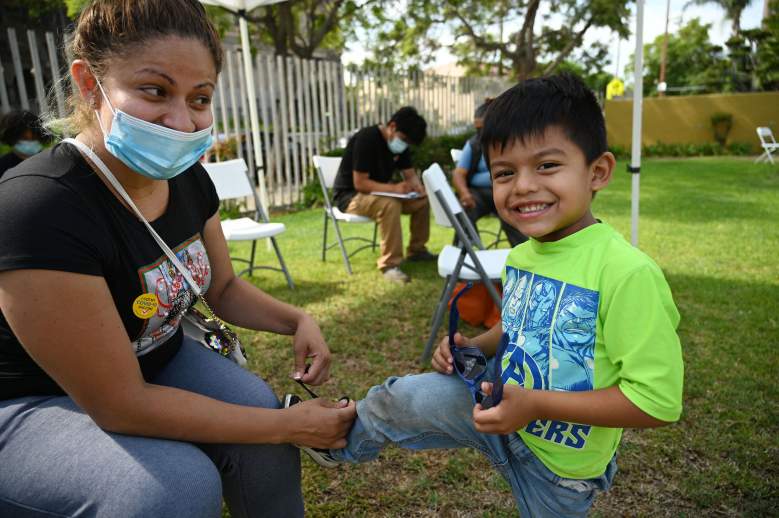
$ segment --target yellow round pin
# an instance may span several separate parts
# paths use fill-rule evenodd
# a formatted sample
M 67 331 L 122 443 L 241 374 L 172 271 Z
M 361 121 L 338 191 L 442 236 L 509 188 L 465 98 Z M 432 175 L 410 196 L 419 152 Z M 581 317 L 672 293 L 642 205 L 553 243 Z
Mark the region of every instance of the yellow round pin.
M 134 300 L 132 308 L 136 317 L 143 319 L 149 319 L 155 314 L 158 304 L 156 295 L 151 293 L 145 293 L 140 295 Z

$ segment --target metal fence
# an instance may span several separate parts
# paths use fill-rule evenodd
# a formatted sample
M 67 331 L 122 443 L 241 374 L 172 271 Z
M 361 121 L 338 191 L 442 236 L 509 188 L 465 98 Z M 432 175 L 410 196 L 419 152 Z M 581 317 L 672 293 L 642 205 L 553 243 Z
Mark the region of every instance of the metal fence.
M 471 127 L 473 108 L 486 97 L 498 95 L 509 83 L 502 78 L 466 78 L 422 73 L 399 75 L 386 71 L 370 72 L 348 70 L 339 62 L 259 54 L 252 58 L 262 145 L 262 160 L 257 160 L 252 146 L 248 96 L 240 48 L 226 48 L 225 65 L 219 79 L 213 105 L 217 131 L 217 145 L 212 152 L 217 160 L 238 157 L 247 160 L 255 182 L 264 174 L 269 206 L 287 206 L 302 200 L 302 186 L 316 179 L 311 156 L 345 145 L 347 138 L 361 127 L 388 121 L 394 111 L 405 105 L 415 106 L 428 122 L 428 134 L 433 136 L 464 131 Z M 64 116 L 67 84 L 59 80 L 65 73 L 60 65 L 65 62 L 61 41 L 48 31 L 42 37 L 33 30 L 26 30 L 26 42 L 18 40 L 20 32 L 8 27 L 6 31 L 10 52 L 4 53 L 0 45 L 0 106 L 3 112 L 13 108 L 22 108 L 41 113 L 49 110 L 47 99 L 59 116 Z

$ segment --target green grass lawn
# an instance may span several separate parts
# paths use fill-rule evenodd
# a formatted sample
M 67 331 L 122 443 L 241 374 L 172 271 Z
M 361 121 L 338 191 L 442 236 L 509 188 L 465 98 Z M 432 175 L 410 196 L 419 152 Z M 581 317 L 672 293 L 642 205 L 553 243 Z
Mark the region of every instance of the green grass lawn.
M 642 166 L 640 245 L 664 270 L 683 318 L 679 329 L 685 357 L 684 412 L 680 423 L 662 429 L 626 431 L 619 452 L 619 471 L 612 489 L 595 500 L 594 516 L 774 516 L 779 508 L 779 389 L 779 315 L 779 168 L 734 158 L 647 160 Z M 281 275 L 263 271 L 251 280 L 273 296 L 304 308 L 318 320 L 335 358 L 331 379 L 318 392 L 336 398 L 346 393 L 357 399 L 387 376 L 423 371 L 417 361 L 429 330 L 429 320 L 443 285 L 433 264 L 410 264 L 403 267 L 414 279 L 408 286 L 385 283 L 375 269 L 376 254 L 365 250 L 352 258 L 354 275 L 347 276 L 337 249 L 330 250 L 326 263 L 321 262 L 322 209 L 273 215 L 288 226 L 279 242 L 298 289 L 289 291 Z M 412 453 L 390 447 L 375 463 L 324 470 L 303 456 L 303 482 L 308 516 L 515 516 L 513 500 L 507 485 L 478 454 L 463 449 Z M 291 338 L 247 331 L 242 336 L 249 348 L 251 369 L 269 381 L 279 395 L 298 388 L 289 379 L 292 369 Z M 595 199 L 594 214 L 630 238 L 630 177 L 620 162 L 611 185 Z M 436 251 L 451 241 L 451 231 L 432 225 L 431 250 Z M 343 225 L 347 234 L 370 235 L 370 225 Z M 272 255 L 261 245 L 263 260 L 272 262 Z M 497 220 L 483 221 L 497 229 Z

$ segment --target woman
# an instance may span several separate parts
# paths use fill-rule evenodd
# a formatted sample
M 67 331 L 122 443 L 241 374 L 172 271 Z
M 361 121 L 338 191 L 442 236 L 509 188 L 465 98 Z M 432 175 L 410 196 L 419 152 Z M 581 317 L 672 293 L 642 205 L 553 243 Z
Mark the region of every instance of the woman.
M 38 116 L 26 110 L 15 110 L 4 115 L 0 120 L 0 142 L 12 147 L 11 151 L 0 157 L 0 178 L 9 169 L 16 166 L 24 160 L 42 151 L 44 143 L 48 141 L 48 136 L 42 128 Z
M 317 448 L 340 447 L 355 416 L 354 405 L 311 400 L 283 410 L 266 382 L 182 335 L 179 324 L 184 310 L 194 301 L 193 293 L 144 226 L 98 170 L 73 144 L 62 143 L 24 162 L 0 180 L 0 480 L 0 516 L 219 516 L 223 495 L 233 516 L 297 516 L 303 513 L 297 444 Z M 272 298 L 234 275 L 219 222 L 217 193 L 197 159 L 210 143 L 211 102 L 222 58 L 218 37 L 197 0 L 96 0 L 80 14 L 73 36 L 71 73 L 74 84 L 76 139 L 97 153 L 164 241 L 186 263 L 211 308 L 224 320 L 241 327 L 294 335 L 295 377 L 317 385 L 328 379 L 330 353 L 314 320 L 302 311 Z

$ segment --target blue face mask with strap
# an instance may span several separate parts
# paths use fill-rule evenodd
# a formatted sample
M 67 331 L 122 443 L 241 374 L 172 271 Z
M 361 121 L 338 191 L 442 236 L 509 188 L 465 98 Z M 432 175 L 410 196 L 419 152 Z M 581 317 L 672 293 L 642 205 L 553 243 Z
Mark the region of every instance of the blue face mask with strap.
M 404 152 L 408 148 L 408 144 L 398 137 L 396 135 L 392 140 L 388 142 L 388 147 L 390 151 L 394 154 L 400 154 Z
M 42 150 L 43 146 L 39 141 L 35 140 L 19 140 L 14 146 L 13 150 L 20 154 L 28 157 L 34 155 L 38 153 Z
M 211 147 L 213 140 L 212 130 L 213 124 L 207 128 L 192 133 L 175 130 L 134 117 L 120 110 L 114 108 L 98 80 L 97 84 L 113 115 L 110 132 L 106 133 L 98 113 L 95 112 L 103 135 L 106 149 L 114 156 L 137 173 L 155 180 L 165 180 L 173 178 L 190 167 Z

